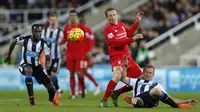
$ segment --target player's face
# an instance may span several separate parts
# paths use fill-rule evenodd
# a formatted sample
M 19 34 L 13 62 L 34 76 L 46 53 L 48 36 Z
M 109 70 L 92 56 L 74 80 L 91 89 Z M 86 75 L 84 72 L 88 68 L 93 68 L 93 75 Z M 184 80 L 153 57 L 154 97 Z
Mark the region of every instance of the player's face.
M 49 24 L 53 26 L 56 26 L 57 22 L 57 17 L 56 16 L 53 16 L 49 17 Z
M 78 19 L 77 14 L 75 13 L 70 13 L 69 16 L 71 23 L 76 23 Z
M 146 67 L 143 72 L 143 79 L 146 80 L 150 80 L 148 81 L 152 80 L 152 79 L 154 75 L 154 69 L 152 68 Z
M 34 28 L 32 32 L 33 34 L 33 38 L 37 40 L 39 40 L 41 38 L 42 30 L 41 28 L 35 28 L 35 30 Z
M 117 14 L 118 13 L 114 10 L 109 11 L 107 13 L 107 17 L 106 17 L 109 23 L 112 24 L 117 24 L 118 22 L 117 17 L 118 19 Z

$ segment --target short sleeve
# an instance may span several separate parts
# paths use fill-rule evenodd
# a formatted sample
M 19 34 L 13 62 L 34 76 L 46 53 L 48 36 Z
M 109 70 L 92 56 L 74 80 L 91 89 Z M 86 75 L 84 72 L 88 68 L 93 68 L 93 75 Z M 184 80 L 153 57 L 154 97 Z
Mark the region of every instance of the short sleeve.
M 128 84 L 133 87 L 135 86 L 138 79 L 136 78 L 129 78 L 129 80 Z
M 44 45 L 44 51 L 45 55 L 50 55 L 50 49 L 46 43 Z
M 24 42 L 25 36 L 19 36 L 21 37 L 16 37 L 14 40 L 17 45 L 21 45 L 22 46 Z
M 64 34 L 63 31 L 60 31 L 59 38 L 59 42 L 64 38 Z

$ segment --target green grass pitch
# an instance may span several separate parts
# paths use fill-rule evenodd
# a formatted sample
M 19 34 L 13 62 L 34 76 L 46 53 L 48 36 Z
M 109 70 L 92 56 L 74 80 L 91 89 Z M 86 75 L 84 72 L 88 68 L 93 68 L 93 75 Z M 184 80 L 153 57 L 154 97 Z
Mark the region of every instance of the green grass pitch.
M 99 108 L 98 106 L 101 98 L 103 94 L 103 92 L 97 96 L 93 96 L 92 92 L 88 92 L 88 93 L 85 99 L 83 99 L 79 96 L 77 99 L 71 100 L 66 97 L 68 97 L 70 93 L 68 92 L 64 92 L 62 97 L 59 101 L 61 102 L 62 106 L 58 107 L 56 107 L 51 103 L 47 100 L 48 96 L 47 91 L 35 91 L 36 102 L 36 106 L 31 106 L 28 101 L 27 93 L 26 91 L 12 90 L 0 90 L 0 112 L 200 112 L 200 108 L 197 104 L 197 106 L 190 109 L 175 109 L 168 106 L 160 102 L 158 107 L 149 109 L 140 109 L 132 108 L 132 106 L 127 104 L 126 103 L 123 99 L 123 96 L 127 95 L 131 95 L 131 93 L 125 94 L 120 96 L 119 103 L 120 108 L 117 108 L 113 107 L 111 100 L 108 101 L 109 107 L 107 108 Z M 170 93 L 172 97 L 173 96 L 182 99 L 186 99 L 193 98 L 197 99 L 198 102 L 200 102 L 200 94 L 198 93 L 182 93 L 178 92 L 180 93 Z

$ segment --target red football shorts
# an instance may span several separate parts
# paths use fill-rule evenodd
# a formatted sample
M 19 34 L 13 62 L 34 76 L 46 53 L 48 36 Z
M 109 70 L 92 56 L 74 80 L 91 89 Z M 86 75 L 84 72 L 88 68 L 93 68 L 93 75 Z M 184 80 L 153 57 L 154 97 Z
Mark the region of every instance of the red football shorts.
M 140 76 L 141 74 L 142 76 L 142 72 L 138 64 L 129 56 L 127 56 L 128 60 L 128 66 L 127 73 L 127 77 L 134 78 L 136 78 Z M 111 62 L 112 69 L 116 66 L 121 66 L 119 67 L 123 68 L 123 65 L 122 56 L 114 56 L 116 57 L 112 57 L 110 60 L 110 64 Z
M 82 71 L 81 64 L 81 60 L 83 59 L 79 59 L 69 58 L 67 57 L 66 63 L 67 65 L 67 69 L 71 72 L 81 72 Z

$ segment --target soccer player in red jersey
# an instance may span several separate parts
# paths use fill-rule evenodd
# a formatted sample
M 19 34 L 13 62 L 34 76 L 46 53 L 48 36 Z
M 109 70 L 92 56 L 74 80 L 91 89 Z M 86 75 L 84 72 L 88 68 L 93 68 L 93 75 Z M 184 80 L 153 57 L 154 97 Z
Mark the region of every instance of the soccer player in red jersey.
M 141 12 L 141 11 L 137 14 L 135 23 L 129 28 L 127 28 L 125 24 L 122 22 L 118 22 L 117 13 L 115 9 L 113 8 L 108 8 L 105 12 L 106 17 L 108 21 L 108 23 L 106 27 L 104 29 L 104 33 L 106 37 L 106 42 L 108 46 L 109 54 L 110 58 L 110 62 L 112 66 L 113 76 L 112 80 L 110 80 L 107 86 L 106 90 L 102 99 L 100 103 L 100 107 L 108 107 L 107 102 L 107 100 L 115 88 L 118 82 L 123 78 L 125 74 L 124 75 L 122 71 L 123 69 L 122 57 L 123 55 L 127 56 L 128 60 L 129 66 L 127 70 L 127 76 L 131 78 L 135 78 L 140 76 L 141 74 L 142 76 L 142 70 L 141 72 L 140 68 L 136 62 L 132 59 L 128 50 L 128 44 L 133 42 L 138 39 L 143 38 L 143 35 L 141 34 L 136 34 L 134 37 L 133 34 L 138 26 L 141 19 L 142 19 L 144 12 Z
M 66 66 L 70 73 L 70 80 L 71 96 L 69 96 L 69 99 L 73 99 L 76 98 L 75 93 L 75 73 L 77 73 L 79 80 L 82 86 L 85 86 L 84 81 L 81 76 L 82 69 L 81 60 L 83 60 L 85 56 L 84 55 L 84 43 L 83 41 L 76 43 L 73 42 L 69 40 L 68 36 L 71 29 L 74 28 L 79 28 L 83 30 L 84 32 L 86 31 L 85 26 L 79 23 L 78 20 L 78 15 L 76 11 L 75 10 L 71 10 L 69 13 L 70 24 L 66 24 L 64 28 L 64 37 L 59 44 L 61 45 L 67 42 L 66 47 Z M 85 92 L 84 88 L 86 87 L 82 87 L 83 89 L 82 93 L 82 97 L 85 97 Z
M 85 25 L 85 26 L 86 28 L 85 36 L 84 45 L 85 43 L 84 48 L 85 54 L 85 58 L 82 62 L 84 66 L 83 67 L 83 74 L 85 74 L 81 76 L 85 77 L 83 76 L 85 75 L 88 79 L 92 81 L 96 87 L 96 89 L 94 93 L 95 96 L 100 93 L 100 87 L 96 81 L 90 73 L 88 73 L 88 69 L 90 65 L 91 59 L 92 47 L 93 49 L 94 43 L 94 35 L 90 27 L 86 26 L 85 23 L 86 25 L 86 22 L 84 18 L 85 17 L 80 17 L 80 23 Z

